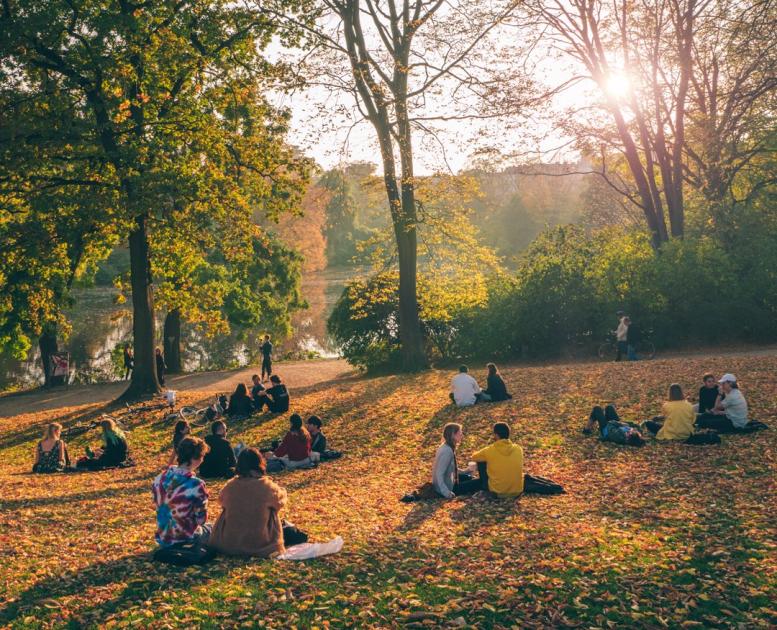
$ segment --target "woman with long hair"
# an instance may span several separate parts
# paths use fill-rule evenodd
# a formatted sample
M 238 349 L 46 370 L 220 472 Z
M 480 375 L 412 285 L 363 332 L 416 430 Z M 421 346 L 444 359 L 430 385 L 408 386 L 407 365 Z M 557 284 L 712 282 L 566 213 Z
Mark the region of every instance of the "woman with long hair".
M 98 470 L 117 466 L 124 463 L 127 459 L 128 453 L 128 445 L 126 437 L 124 433 L 116 424 L 114 420 L 109 417 L 99 422 L 103 433 L 103 448 L 92 452 L 91 449 L 87 449 L 87 458 L 79 461 L 79 465 L 90 470 Z
M 668 399 L 662 406 L 662 416 L 658 418 L 645 422 L 645 427 L 660 440 L 687 440 L 694 432 L 694 424 L 696 417 L 693 406 L 685 399 L 681 385 L 674 383 L 669 386 Z
M 443 429 L 443 439 L 435 454 L 432 475 L 432 484 L 436 492 L 445 498 L 453 498 L 458 495 L 471 494 L 481 489 L 480 479 L 474 479 L 469 471 L 458 469 L 456 452 L 463 438 L 462 426 L 457 423 L 447 423 Z
M 47 425 L 43 438 L 37 445 L 35 449 L 35 458 L 33 466 L 33 472 L 38 473 L 45 473 L 62 472 L 65 468 L 67 464 L 67 452 L 65 443 L 61 439 L 62 425 L 55 422 Z
M 486 396 L 482 397 L 487 401 L 496 402 L 508 400 L 512 399 L 512 395 L 507 392 L 506 385 L 499 371 L 494 363 L 487 363 L 487 387 L 483 392 Z
M 245 383 L 239 383 L 230 398 L 227 410 L 227 415 L 233 418 L 238 417 L 249 417 L 253 411 L 254 405 L 248 393 Z
M 267 558 L 284 551 L 283 527 L 279 512 L 285 507 L 287 500 L 286 491 L 270 479 L 266 473 L 266 464 L 260 452 L 254 448 L 245 448 L 239 455 L 237 461 L 237 475 L 226 484 L 220 493 L 219 500 L 222 506 L 222 511 L 214 526 L 209 542 L 210 546 L 227 555 L 252 556 Z
M 191 435 L 191 427 L 188 421 L 183 419 L 176 422 L 172 442 L 172 451 L 168 462 L 168 466 L 174 465 L 177 459 L 177 449 L 181 441 L 186 437 Z
M 283 440 L 273 454 L 274 457 L 282 460 L 287 469 L 304 468 L 313 466 L 310 456 L 311 450 L 311 436 L 303 424 L 302 418 L 297 414 L 292 414 L 290 418 L 290 428 Z

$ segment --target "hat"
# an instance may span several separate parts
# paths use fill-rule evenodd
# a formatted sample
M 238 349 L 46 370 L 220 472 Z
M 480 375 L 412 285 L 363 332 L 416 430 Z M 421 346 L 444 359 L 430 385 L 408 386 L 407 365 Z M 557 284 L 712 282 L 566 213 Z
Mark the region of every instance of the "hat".
M 736 377 L 733 374 L 729 373 L 725 373 L 718 382 L 721 383 L 728 382 L 732 383 L 736 383 L 737 381 Z

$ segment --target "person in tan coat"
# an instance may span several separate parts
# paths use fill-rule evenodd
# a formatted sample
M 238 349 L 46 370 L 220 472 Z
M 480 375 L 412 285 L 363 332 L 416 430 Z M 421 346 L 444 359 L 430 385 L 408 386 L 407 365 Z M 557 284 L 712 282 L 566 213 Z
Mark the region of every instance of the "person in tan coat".
M 254 556 L 268 558 L 285 551 L 280 510 L 286 505 L 287 497 L 286 491 L 270 479 L 266 474 L 266 463 L 260 452 L 254 448 L 247 448 L 241 452 L 237 460 L 237 476 L 228 482 L 222 490 L 218 500 L 222 506 L 222 511 L 213 529 L 208 545 L 225 555 Z

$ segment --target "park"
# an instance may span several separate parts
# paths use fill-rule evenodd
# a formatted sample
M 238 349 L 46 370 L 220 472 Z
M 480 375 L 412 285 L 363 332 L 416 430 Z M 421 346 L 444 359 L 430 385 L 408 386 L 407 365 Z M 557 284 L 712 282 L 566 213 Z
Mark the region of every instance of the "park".
M 8 0 L 0 9 L 0 628 L 773 628 L 777 623 L 777 123 L 777 3 L 773 0 L 404 0 L 157 0 Z

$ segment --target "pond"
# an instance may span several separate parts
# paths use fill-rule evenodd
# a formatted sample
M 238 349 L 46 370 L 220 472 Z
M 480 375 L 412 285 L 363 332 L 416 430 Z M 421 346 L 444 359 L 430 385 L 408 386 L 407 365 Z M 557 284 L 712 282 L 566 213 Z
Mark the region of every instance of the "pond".
M 130 339 L 132 328 L 131 310 L 128 304 L 115 305 L 116 290 L 110 287 L 96 287 L 75 290 L 75 304 L 68 314 L 73 330 L 65 343 L 60 342 L 60 350 L 71 353 L 71 362 L 75 367 L 74 379 L 79 382 L 92 382 L 115 380 L 119 377 L 115 359 L 115 350 L 118 345 Z M 346 282 L 362 272 L 357 268 L 334 268 L 305 274 L 302 281 L 302 293 L 309 306 L 306 310 L 295 313 L 292 319 L 293 333 L 290 339 L 274 340 L 277 357 L 292 353 L 308 354 L 315 353 L 324 358 L 338 357 L 338 351 L 326 334 L 326 321 Z M 247 364 L 248 359 L 258 346 L 259 330 L 254 337 L 241 341 L 235 334 L 210 339 L 184 327 L 183 358 L 185 371 L 236 367 Z M 0 390 L 28 387 L 42 382 L 43 376 L 36 345 L 27 361 L 19 362 L 0 356 Z M 161 340 L 163 313 L 157 315 L 157 334 Z

